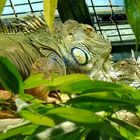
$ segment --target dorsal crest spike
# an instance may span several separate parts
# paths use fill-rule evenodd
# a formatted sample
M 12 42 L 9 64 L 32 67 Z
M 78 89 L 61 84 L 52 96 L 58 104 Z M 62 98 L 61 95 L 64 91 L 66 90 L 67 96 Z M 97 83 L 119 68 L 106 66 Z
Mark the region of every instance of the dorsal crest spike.
M 33 14 L 28 14 L 28 15 L 20 17 L 21 18 L 1 18 L 0 21 L 0 33 L 9 34 L 28 34 L 34 31 L 38 30 L 38 29 L 46 26 L 46 24 L 43 18 L 40 16 Z

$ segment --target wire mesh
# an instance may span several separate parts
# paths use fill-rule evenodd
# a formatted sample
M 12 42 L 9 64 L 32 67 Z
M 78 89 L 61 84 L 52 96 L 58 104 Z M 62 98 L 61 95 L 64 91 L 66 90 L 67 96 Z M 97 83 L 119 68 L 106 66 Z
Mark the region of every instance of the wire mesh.
M 31 12 L 34 13 L 38 13 L 43 12 L 43 0 L 37 0 L 39 1 L 31 0 L 21 0 L 23 1 L 15 0 L 7 0 L 7 2 L 4 9 L 2 16 L 19 16 L 24 14 L 31 13 Z
M 93 8 L 93 12 L 90 13 L 93 15 L 94 21 L 94 26 L 95 26 L 97 31 L 99 31 L 103 34 L 104 34 L 109 38 L 111 42 L 122 43 L 131 42 L 135 41 L 135 37 L 131 28 L 127 21 L 126 16 L 124 10 L 124 5 L 113 5 L 111 2 L 111 0 L 108 0 L 108 4 L 104 5 L 96 5 L 94 2 L 94 0 L 91 0 L 91 5 L 89 5 L 89 8 Z
M 128 24 L 124 9 L 124 5 L 123 3 L 119 4 L 115 4 L 113 0 L 103 0 L 105 1 L 99 0 L 86 0 L 91 16 L 92 20 L 94 21 L 93 24 L 96 30 L 105 36 L 108 37 L 111 42 L 113 46 L 124 46 L 133 45 L 135 44 L 135 37 L 133 32 L 129 24 Z M 15 0 L 7 0 L 7 2 L 3 12 L 3 17 L 6 16 L 18 16 L 32 12 L 33 13 L 39 13 L 39 14 L 43 12 L 43 0 L 21 0 L 23 1 Z M 119 48 L 117 47 L 117 51 L 115 47 L 112 50 L 116 52 L 119 51 Z M 126 51 L 131 49 L 131 47 L 126 47 L 125 50 Z M 59 16 L 58 13 L 59 12 L 56 12 L 56 16 Z M 119 0 L 122 1 L 124 0 Z

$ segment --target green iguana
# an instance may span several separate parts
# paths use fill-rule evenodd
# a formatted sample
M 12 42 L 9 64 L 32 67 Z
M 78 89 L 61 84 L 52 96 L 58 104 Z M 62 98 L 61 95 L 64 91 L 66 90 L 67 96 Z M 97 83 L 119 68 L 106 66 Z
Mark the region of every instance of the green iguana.
M 63 24 L 59 21 L 60 22 L 55 22 L 54 27 L 54 32 L 50 33 L 48 28 L 43 19 L 38 16 L 34 15 L 29 15 L 23 18 L 3 19 L 0 20 L 0 55 L 9 58 L 17 67 L 24 78 L 28 76 L 32 73 L 43 72 L 48 79 L 52 72 L 56 73 L 60 75 L 63 75 L 71 73 L 81 73 L 88 74 L 91 78 L 96 79 L 104 79 L 110 81 L 110 77 L 108 73 L 110 63 L 109 58 L 111 50 L 111 45 L 108 39 L 106 39 L 101 35 L 96 32 L 90 25 L 82 24 L 72 20 L 68 20 Z
M 132 51 L 132 57 L 128 59 L 121 60 L 115 63 L 113 67 L 114 67 L 114 71 L 116 74 L 117 78 L 117 82 L 122 83 L 124 83 L 136 88 L 139 88 L 140 86 L 140 63 L 139 59 L 140 61 L 139 56 L 137 60 L 136 61 L 134 54 L 133 56 L 134 51 L 133 53 Z
M 93 27 L 85 24 L 79 24 L 78 22 L 71 20 L 67 21 L 63 24 L 57 21 L 54 26 L 54 32 L 50 33 L 48 28 L 45 23 L 40 17 L 34 15 L 30 15 L 24 18 L 2 19 L 0 21 L 0 55 L 9 58 L 17 67 L 24 78 L 28 77 L 31 74 L 43 72 L 45 74 L 46 78 L 50 78 L 52 72 L 62 75 L 72 73 L 81 73 L 88 74 L 91 78 L 96 79 L 111 81 L 112 76 L 111 72 L 113 72 L 110 59 L 111 46 L 110 42 L 95 31 Z M 126 61 L 119 63 L 121 62 L 116 63 L 114 67 L 119 71 L 122 71 L 124 75 L 126 69 L 122 69 L 127 65 L 125 65 Z M 31 93 L 40 99 L 46 100 L 46 94 L 42 94 L 39 89 L 39 91 Z M 41 90 L 44 88 L 40 86 Z
M 28 16 L 21 19 L 20 18 L 10 19 L 1 19 L 0 24 L 0 55 L 5 56 L 11 60 L 17 67 L 23 76 L 26 77 L 30 74 L 31 68 L 40 72 L 44 72 L 47 76 L 51 71 L 58 73 L 62 75 L 68 73 L 84 73 L 92 76 L 93 78 L 100 79 L 96 74 L 102 72 L 104 77 L 108 78 L 106 75 L 107 66 L 105 65 L 109 58 L 111 50 L 111 46 L 110 42 L 95 31 L 91 26 L 83 24 L 79 24 L 78 22 L 70 20 L 67 21 L 63 24 L 59 22 L 55 23 L 54 28 L 55 28 L 53 33 L 50 33 L 47 26 L 46 26 L 44 21 L 40 17 L 33 15 Z

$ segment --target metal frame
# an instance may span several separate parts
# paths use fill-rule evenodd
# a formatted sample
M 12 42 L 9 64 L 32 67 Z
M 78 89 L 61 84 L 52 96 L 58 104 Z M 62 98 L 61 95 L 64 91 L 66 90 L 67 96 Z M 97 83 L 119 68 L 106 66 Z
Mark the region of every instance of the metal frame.
M 121 6 L 116 5 L 112 5 L 111 0 L 108 0 L 109 5 L 96 5 L 94 0 L 90 0 L 91 4 L 92 5 L 88 5 L 91 16 L 94 24 L 93 25 L 97 31 L 98 32 L 99 32 L 103 35 L 108 37 L 112 44 L 112 46 L 118 46 L 117 49 L 118 51 L 120 45 L 120 51 L 122 50 L 122 46 L 124 46 L 123 50 L 128 51 L 130 51 L 131 48 L 134 48 L 135 44 L 135 37 L 131 28 L 127 21 L 125 14 L 123 5 Z M 4 7 L 6 8 L 4 9 L 12 7 L 12 12 L 10 13 L 3 13 L 2 17 L 7 16 L 14 16 L 16 17 L 21 15 L 26 14 L 30 12 L 35 13 L 41 13 L 42 15 L 43 10 L 42 8 L 38 10 L 36 10 L 34 9 L 34 5 L 42 4 L 43 2 L 43 0 L 33 1 L 35 0 L 25 0 L 28 2 L 24 2 L 20 1 L 22 3 L 14 3 L 14 0 L 8 0 L 9 2 L 9 4 Z M 22 6 L 26 6 L 28 5 L 29 7 L 27 11 L 25 8 L 25 11 L 17 12 L 16 7 Z M 113 51 L 116 52 L 115 48 L 113 48 Z M 107 9 L 105 10 L 98 10 L 100 9 Z M 126 47 L 129 45 L 130 46 L 131 43 L 131 47 Z

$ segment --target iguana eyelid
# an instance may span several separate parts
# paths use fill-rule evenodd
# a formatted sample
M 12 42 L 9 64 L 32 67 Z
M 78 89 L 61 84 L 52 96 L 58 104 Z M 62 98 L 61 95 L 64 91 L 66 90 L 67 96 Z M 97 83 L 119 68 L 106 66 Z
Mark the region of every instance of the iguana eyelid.
M 71 54 L 73 58 L 76 62 L 77 63 L 81 65 L 86 65 L 89 61 L 91 59 L 90 55 L 86 50 L 76 47 L 75 47 L 71 49 Z

